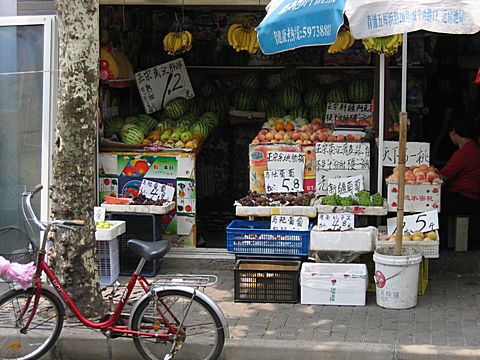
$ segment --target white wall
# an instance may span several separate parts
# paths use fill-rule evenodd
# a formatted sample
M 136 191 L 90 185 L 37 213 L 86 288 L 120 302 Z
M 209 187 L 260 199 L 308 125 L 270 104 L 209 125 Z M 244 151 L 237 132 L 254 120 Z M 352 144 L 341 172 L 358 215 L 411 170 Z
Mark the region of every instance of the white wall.
M 16 16 L 17 14 L 17 7 L 16 0 L 1 0 L 0 3 L 0 16 Z

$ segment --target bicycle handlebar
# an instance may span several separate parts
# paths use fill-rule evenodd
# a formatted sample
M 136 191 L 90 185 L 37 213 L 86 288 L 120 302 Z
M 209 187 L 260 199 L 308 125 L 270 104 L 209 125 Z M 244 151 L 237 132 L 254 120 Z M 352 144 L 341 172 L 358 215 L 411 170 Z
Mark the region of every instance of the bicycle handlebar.
M 31 191 L 29 192 L 33 195 L 34 195 L 43 189 L 43 185 L 41 184 L 37 184 L 39 185 L 36 185 L 34 189 Z

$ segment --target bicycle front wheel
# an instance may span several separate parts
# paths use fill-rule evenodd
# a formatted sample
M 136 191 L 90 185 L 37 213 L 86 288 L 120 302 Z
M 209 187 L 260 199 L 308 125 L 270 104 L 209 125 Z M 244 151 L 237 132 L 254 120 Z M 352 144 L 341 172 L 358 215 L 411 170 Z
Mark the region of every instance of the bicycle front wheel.
M 38 359 L 48 351 L 54 344 L 58 338 L 62 329 L 65 311 L 63 305 L 56 295 L 47 289 L 42 289 L 39 300 L 38 307 L 30 325 L 25 333 L 19 332 L 27 321 L 33 309 L 34 299 L 34 288 L 24 290 L 12 290 L 5 293 L 0 296 L 0 359 L 10 359 L 25 360 Z M 30 301 L 26 310 L 25 314 L 22 315 L 27 305 L 28 301 Z
M 223 348 L 225 337 L 224 331 L 220 319 L 214 310 L 203 300 L 197 296 L 192 298 L 192 294 L 185 291 L 172 289 L 157 292 L 158 301 L 148 297 L 144 299 L 133 314 L 132 325 L 132 330 L 150 334 L 154 336 L 140 335 L 134 335 L 134 341 L 138 351 L 146 360 L 158 360 L 171 359 L 167 356 L 174 349 L 173 354 L 175 359 L 196 360 L 194 359 L 209 360 L 217 359 Z M 167 324 L 168 322 L 175 329 L 173 333 Z

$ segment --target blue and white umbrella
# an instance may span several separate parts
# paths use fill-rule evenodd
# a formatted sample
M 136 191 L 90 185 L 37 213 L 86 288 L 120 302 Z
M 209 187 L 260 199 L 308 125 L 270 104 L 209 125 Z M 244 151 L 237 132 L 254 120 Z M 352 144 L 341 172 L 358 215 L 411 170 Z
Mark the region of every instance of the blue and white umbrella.
M 269 55 L 301 47 L 310 46 L 326 45 L 334 43 L 339 29 L 343 24 L 343 17 L 346 0 L 272 0 L 267 7 L 267 14 L 257 28 L 259 45 L 263 53 Z

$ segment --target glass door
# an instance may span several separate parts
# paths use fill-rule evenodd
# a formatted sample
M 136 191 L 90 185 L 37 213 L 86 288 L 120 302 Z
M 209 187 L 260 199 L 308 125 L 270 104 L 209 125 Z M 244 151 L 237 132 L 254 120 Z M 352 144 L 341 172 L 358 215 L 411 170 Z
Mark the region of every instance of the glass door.
M 0 17 L 0 180 L 0 228 L 10 226 L 25 227 L 21 207 L 21 194 L 25 187 L 30 189 L 41 182 L 46 190 L 49 186 L 53 121 L 56 107 L 56 22 L 54 16 L 29 16 L 27 17 Z M 0 253 L 18 249 L 25 240 L 18 232 L 10 232 L 7 236 L 0 236 Z M 44 190 L 34 203 L 36 213 L 44 220 L 48 217 L 48 191 Z

